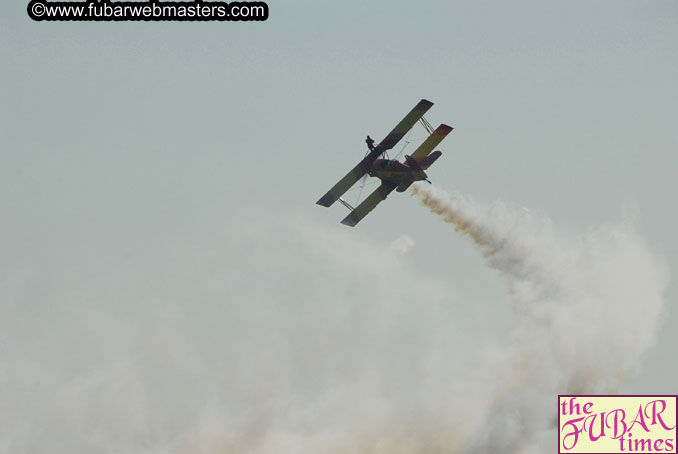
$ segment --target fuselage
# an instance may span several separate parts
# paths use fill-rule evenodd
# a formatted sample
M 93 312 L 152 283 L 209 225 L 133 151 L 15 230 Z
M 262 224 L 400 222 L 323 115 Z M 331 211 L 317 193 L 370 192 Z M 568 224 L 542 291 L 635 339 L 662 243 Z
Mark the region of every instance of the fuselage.
M 396 160 L 382 159 L 376 159 L 372 165 L 372 169 L 369 174 L 380 179 L 385 184 L 394 188 L 399 192 L 405 191 L 413 182 L 427 179 L 426 173 L 419 167 L 418 163 L 408 156 L 406 156 L 406 162 L 403 163 Z
M 373 162 L 370 176 L 374 176 L 377 177 L 383 181 L 387 181 L 399 185 L 405 180 L 417 181 L 426 179 L 427 177 L 425 173 L 418 169 L 413 169 L 405 163 L 402 163 L 396 160 L 378 159 Z

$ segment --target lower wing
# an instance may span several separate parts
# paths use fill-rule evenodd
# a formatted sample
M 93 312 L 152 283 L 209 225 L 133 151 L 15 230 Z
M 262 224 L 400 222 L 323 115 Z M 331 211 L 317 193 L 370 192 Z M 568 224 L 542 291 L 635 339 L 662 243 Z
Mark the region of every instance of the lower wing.
M 395 185 L 383 183 L 373 192 L 359 205 L 348 215 L 341 221 L 342 224 L 353 227 L 359 222 L 393 191 L 397 186 Z

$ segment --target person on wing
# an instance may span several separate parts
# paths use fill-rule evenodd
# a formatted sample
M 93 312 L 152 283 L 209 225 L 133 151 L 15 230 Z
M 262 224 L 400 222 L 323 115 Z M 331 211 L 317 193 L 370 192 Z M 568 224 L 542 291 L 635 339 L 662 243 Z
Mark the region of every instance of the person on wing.
M 374 141 L 368 134 L 366 141 L 368 148 L 370 151 L 374 150 Z

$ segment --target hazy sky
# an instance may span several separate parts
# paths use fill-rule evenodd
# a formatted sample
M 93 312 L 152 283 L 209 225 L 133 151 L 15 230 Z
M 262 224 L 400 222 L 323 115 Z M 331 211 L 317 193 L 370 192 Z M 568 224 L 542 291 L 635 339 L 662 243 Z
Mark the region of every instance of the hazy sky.
M 0 421 L 20 420 L 2 434 L 9 453 L 39 444 L 30 432 L 59 433 L 61 425 L 40 419 L 47 411 L 39 396 L 63 395 L 98 376 L 117 377 L 117 363 L 152 364 L 158 351 L 179 351 L 188 359 L 143 369 L 135 389 L 157 388 L 161 402 L 171 402 L 175 389 L 232 378 L 240 391 L 255 377 L 281 375 L 270 395 L 292 395 L 307 403 L 331 386 L 372 383 L 370 377 L 388 371 L 393 391 L 422 383 L 417 368 L 399 361 L 426 361 L 421 352 L 429 352 L 442 373 L 457 374 L 479 345 L 499 339 L 511 326 L 510 300 L 503 284 L 471 243 L 406 195 L 395 194 L 353 230 L 338 224 L 346 213 L 343 207 L 322 208 L 313 203 L 364 155 L 366 134 L 380 140 L 421 97 L 436 103 L 426 116 L 432 124 L 447 123 L 456 128 L 440 147 L 444 154 L 428 172 L 436 188 L 463 193 L 483 207 L 496 200 L 549 219 L 555 228 L 573 237 L 599 226 L 628 221 L 669 275 L 662 321 L 655 332 L 657 343 L 620 391 L 639 394 L 677 393 L 678 371 L 678 288 L 672 273 L 678 266 L 678 212 L 676 208 L 678 157 L 678 4 L 674 1 L 445 1 L 437 2 L 271 1 L 268 21 L 244 23 L 39 23 L 29 20 L 23 1 L 2 2 L 0 94 L 0 377 L 5 389 Z M 164 426 L 146 431 L 148 446 L 162 446 L 164 429 L 188 424 L 171 418 Z M 436 400 L 424 395 L 411 416 L 426 415 Z M 141 392 L 125 401 L 139 409 L 156 400 Z M 244 409 L 266 401 L 238 392 Z M 209 420 L 198 404 L 186 420 Z M 304 348 L 314 349 L 318 363 L 304 364 Z M 210 411 L 227 415 L 234 407 L 216 402 Z M 64 440 L 63 450 L 99 446 Z M 111 426 L 147 427 L 112 417 Z M 99 414 L 102 403 L 82 411 L 83 415 Z M 271 348 L 299 335 L 284 351 Z M 28 407 L 18 395 L 36 398 Z M 294 367 L 318 372 L 310 378 Z M 412 133 L 412 140 L 424 136 L 421 127 Z

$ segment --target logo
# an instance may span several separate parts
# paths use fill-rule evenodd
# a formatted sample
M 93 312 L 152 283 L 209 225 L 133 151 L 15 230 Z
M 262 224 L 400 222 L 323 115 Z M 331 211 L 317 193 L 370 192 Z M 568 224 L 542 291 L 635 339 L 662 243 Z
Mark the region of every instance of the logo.
M 677 440 L 678 396 L 674 395 L 635 396 L 587 395 L 558 395 L 559 454 L 571 453 L 586 454 L 653 453 L 676 453 Z

